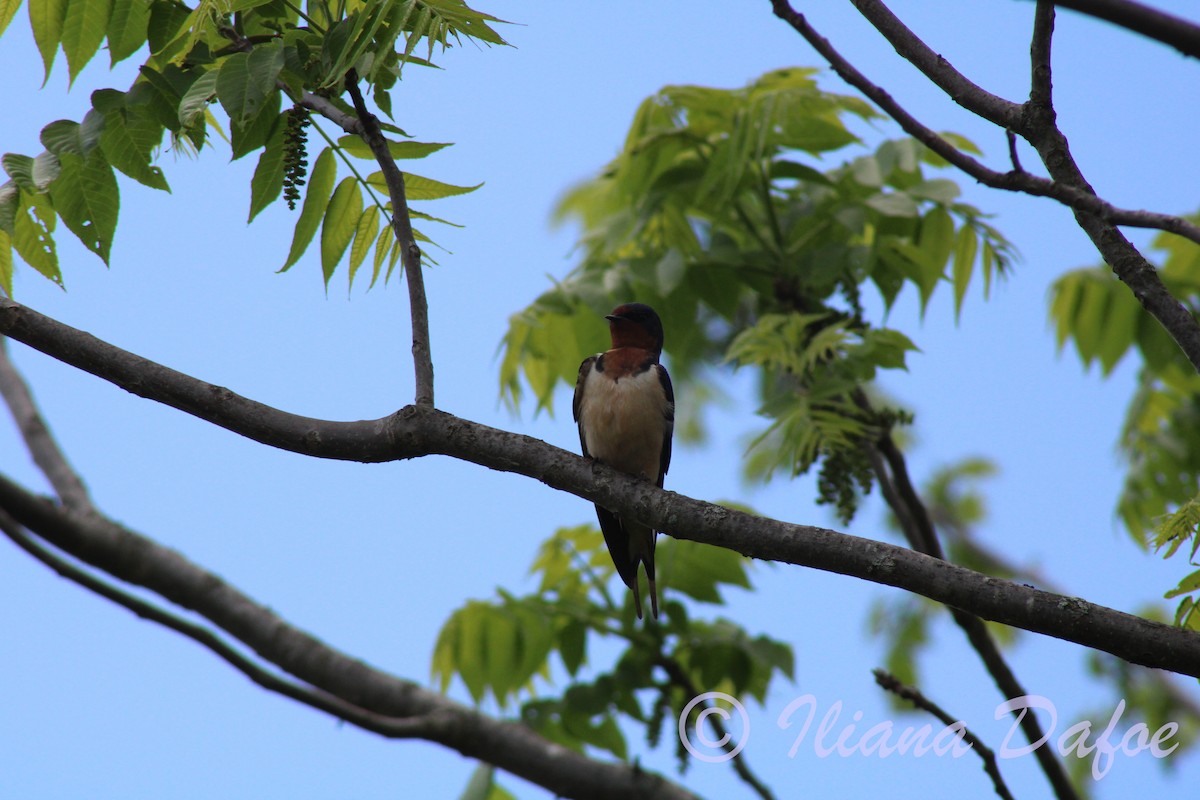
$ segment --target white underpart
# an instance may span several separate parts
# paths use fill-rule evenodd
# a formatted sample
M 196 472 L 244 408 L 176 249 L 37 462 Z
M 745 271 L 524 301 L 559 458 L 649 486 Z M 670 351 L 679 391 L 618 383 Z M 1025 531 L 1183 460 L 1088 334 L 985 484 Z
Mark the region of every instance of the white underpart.
M 641 373 L 616 380 L 594 368 L 587 375 L 580 402 L 580 422 L 585 435 L 587 450 L 591 456 L 619 470 L 657 481 L 664 434 L 669 407 L 656 370 L 652 367 Z

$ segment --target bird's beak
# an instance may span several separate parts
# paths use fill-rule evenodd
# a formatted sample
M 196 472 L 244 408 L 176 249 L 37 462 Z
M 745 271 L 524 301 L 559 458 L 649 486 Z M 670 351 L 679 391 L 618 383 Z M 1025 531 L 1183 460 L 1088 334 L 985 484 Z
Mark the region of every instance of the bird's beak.
M 622 318 L 615 315 L 605 315 L 605 319 L 611 322 L 614 322 Z

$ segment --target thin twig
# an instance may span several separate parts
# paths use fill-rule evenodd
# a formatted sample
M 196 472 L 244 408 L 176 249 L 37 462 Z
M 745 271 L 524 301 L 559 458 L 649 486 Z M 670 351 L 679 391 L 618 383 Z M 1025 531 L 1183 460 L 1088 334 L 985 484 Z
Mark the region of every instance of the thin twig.
M 409 295 L 415 380 L 415 405 L 432 407 L 434 403 L 434 378 L 428 318 L 428 306 L 421 267 L 421 252 L 414 238 L 407 201 L 403 174 L 396 165 L 377 119 L 367 108 L 358 85 L 358 74 L 352 69 L 345 77 L 345 87 L 350 94 L 362 127 L 361 136 L 370 148 L 381 168 L 392 204 L 392 226 L 401 251 Z
M 390 717 L 368 711 L 327 693 L 288 680 L 263 667 L 206 627 L 190 622 L 118 588 L 67 561 L 40 545 L 7 514 L 0 509 L 0 530 L 19 547 L 62 577 L 130 611 L 140 618 L 153 622 L 193 640 L 208 649 L 260 687 L 276 693 L 370 731 L 389 738 L 410 738 L 427 736 L 430 725 L 423 717 L 405 718 Z
M 697 697 L 701 692 L 679 662 L 665 655 L 661 655 L 656 662 L 666 672 L 669 679 L 689 697 Z M 744 755 L 740 754 L 731 759 L 732 766 L 740 779 L 764 800 L 774 800 L 775 796 L 769 787 L 758 778 L 750 768 Z M 720 741 L 725 741 L 724 749 L 729 752 L 737 745 L 729 738 L 723 722 L 716 714 L 709 714 L 707 718 Z
M 1005 130 L 1010 159 L 1014 171 L 1018 173 L 1024 173 L 1025 171 L 1020 161 L 1019 154 L 1017 148 L 1017 138 L 1015 133 L 1011 130 Z
M 75 470 L 70 465 L 38 410 L 31 391 L 9 358 L 6 337 L 0 335 L 0 392 L 9 408 L 31 456 L 50 484 L 61 501 L 66 507 L 79 512 L 89 512 L 94 509 L 87 489 Z
M 947 726 L 959 725 L 963 740 L 978 754 L 982 761 L 984 770 L 991 779 L 996 794 L 1004 800 L 1013 800 L 1013 796 L 1002 778 L 994 752 L 960 721 L 955 719 L 921 693 L 918 689 L 904 684 L 894 676 L 882 669 L 874 669 L 873 674 L 877 684 L 884 689 L 911 703 L 916 707 L 927 712 Z

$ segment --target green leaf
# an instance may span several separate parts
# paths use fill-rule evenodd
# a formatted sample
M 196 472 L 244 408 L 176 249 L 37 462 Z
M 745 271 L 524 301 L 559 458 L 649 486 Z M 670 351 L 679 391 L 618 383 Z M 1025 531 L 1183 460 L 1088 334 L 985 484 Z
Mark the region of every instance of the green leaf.
M 185 5 L 167 0 L 155 0 L 151 3 L 147 31 L 147 39 L 155 66 L 163 67 L 185 46 L 188 36 L 188 28 L 192 22 L 192 10 Z
M 1164 599 L 1172 599 L 1179 596 L 1200 590 L 1200 569 L 1190 573 L 1178 582 L 1177 586 L 1164 594 Z
M 508 44 L 487 23 L 504 21 L 488 14 L 477 11 L 469 7 L 461 0 L 422 0 L 422 5 L 438 16 L 456 36 L 460 34 L 492 44 L 501 45 Z
M 373 287 L 379 276 L 383 264 L 389 254 L 396 245 L 391 224 L 385 224 L 381 228 L 376 242 L 373 259 L 373 268 L 370 286 Z
M 284 172 L 284 150 L 285 126 L 278 126 L 268 141 L 259 159 L 251 184 L 251 204 L 248 222 L 253 220 L 256 215 L 278 198 L 282 191 Z
M 513 796 L 501 787 L 495 783 L 494 768 L 491 764 L 481 763 L 473 772 L 466 787 L 458 800 L 513 800 Z
M 357 178 L 348 175 L 337 187 L 330 200 L 323 220 L 321 236 L 321 261 L 326 286 L 355 234 L 362 211 L 363 201 Z
M 387 140 L 390 155 L 396 159 L 420 159 L 449 146 L 449 143 L 428 143 L 412 141 L 398 141 Z M 374 156 L 366 142 L 359 136 L 345 135 L 338 138 L 338 145 L 349 154 L 358 158 L 374 160 Z
M 365 4 L 357 12 L 338 22 L 327 32 L 322 62 L 328 64 L 325 77 L 321 82 L 322 87 L 340 86 L 348 70 L 356 65 L 372 45 L 377 32 L 387 19 L 396 0 L 379 0 L 373 3 Z M 393 30 L 388 40 L 379 45 L 390 50 L 398 31 Z
M 935 268 L 939 278 L 944 267 L 950 258 L 955 246 L 955 228 L 953 219 L 944 207 L 936 206 L 921 218 L 917 239 L 917 246 L 927 255 L 929 263 Z
M 59 176 L 61 169 L 60 159 L 52 153 L 45 151 L 33 159 L 32 178 L 37 189 L 44 190 Z
M 28 12 L 35 40 L 44 65 L 44 80 L 48 79 L 62 38 L 64 21 L 68 0 L 28 0 Z
M 746 572 L 747 560 L 733 551 L 683 540 L 668 539 L 659 546 L 658 562 L 661 570 L 660 581 L 663 585 L 702 602 L 717 604 L 725 603 L 718 589 L 722 584 L 750 588 L 750 582 Z
M 970 282 L 977 251 L 977 241 L 975 231 L 967 225 L 962 225 L 955 240 L 954 256 L 952 268 L 952 281 L 954 289 L 955 305 L 955 316 L 957 321 L 963 301 Z
M 41 196 L 27 194 L 22 191 L 19 205 L 14 220 L 14 231 L 11 238 L 13 247 L 23 260 L 44 276 L 61 285 L 62 279 L 59 269 L 53 235 L 57 218 L 47 199 Z
M 117 110 L 106 115 L 104 129 L 100 141 L 101 148 L 112 166 L 131 178 L 148 187 L 170 192 L 170 188 L 160 167 L 152 165 L 150 155 L 154 144 L 161 136 L 162 129 L 147 118 L 130 114 L 123 110 Z
M 371 203 L 362 214 L 357 225 L 350 255 L 349 274 L 349 283 L 352 288 L 355 275 L 366 257 L 379 232 L 379 207 Z
M 953 203 L 961 194 L 960 188 L 954 181 L 946 179 L 931 179 L 909 187 L 905 190 L 910 196 L 943 204 Z
M 87 158 L 64 153 L 61 173 L 49 188 L 57 212 L 67 226 L 87 248 L 96 254 L 107 264 L 117 223 L 119 204 L 119 190 L 111 167 L 101 151 L 96 150 Z
M 135 53 L 147 40 L 150 11 L 150 4 L 142 0 L 113 0 L 111 14 L 108 21 L 107 32 L 108 47 L 110 54 L 110 64 L 114 65 Z
M 406 199 L 410 201 L 431 200 L 460 195 L 472 192 L 484 185 L 482 182 L 474 186 L 466 187 L 449 184 L 410 173 L 404 173 Z M 388 188 L 381 172 L 374 172 L 368 178 L 369 184 L 386 192 Z
M 43 192 L 59 174 L 60 166 L 57 157 L 47 151 L 34 158 L 27 156 L 9 153 L 0 158 L 6 172 L 20 188 L 30 192 Z
M 276 40 L 264 45 L 256 46 L 250 53 L 236 53 L 228 57 L 220 69 L 215 87 L 218 98 L 232 121 L 243 126 L 260 111 L 271 94 L 277 92 L 276 83 L 284 64 L 283 42 Z
M 20 189 L 14 181 L 11 180 L 0 186 L 0 230 L 12 235 L 14 230 L 14 222 L 20 202 Z
M 245 124 L 231 123 L 231 146 L 232 156 L 234 161 L 266 144 L 277 125 L 285 125 L 281 114 L 282 92 L 274 92 L 269 97 L 257 115 Z
M 17 11 L 20 6 L 21 0 L 0 0 L 0 35 L 2 35 L 8 25 L 14 17 Z M 8 256 L 11 269 L 11 251 Z M 8 293 L 11 297 L 11 286 L 10 284 Z M 6 246 L 0 249 L 7 249 Z M 1 254 L 0 258 L 4 258 Z
M 31 192 L 36 190 L 32 176 L 33 166 L 33 157 L 11 153 L 5 153 L 0 159 L 0 163 L 5 171 L 16 185 L 25 190 Z
M 0 230 L 0 290 L 10 298 L 13 294 L 13 263 L 11 238 L 7 232 Z
M 207 70 L 197 78 L 183 95 L 178 105 L 178 118 L 181 125 L 185 127 L 191 125 L 204 115 L 209 103 L 216 94 L 220 71 L 216 70 Z
M 293 239 L 286 262 L 280 270 L 285 271 L 295 264 L 304 253 L 316 232 L 325 213 L 333 189 L 337 171 L 333 150 L 327 147 L 319 155 L 309 175 L 305 200 L 295 227 Z
M 63 22 L 61 44 L 67 59 L 70 82 L 72 83 L 77 75 L 96 52 L 105 37 L 112 10 L 112 0 L 68 0 Z
M 458 634 L 454 654 L 455 669 L 461 677 L 475 703 L 481 702 L 487 690 L 487 664 L 486 635 L 488 606 L 478 601 L 471 601 L 454 615 L 458 622 Z
M 586 659 L 587 625 L 577 620 L 572 620 L 560 631 L 558 649 L 564 665 L 570 675 L 574 677 Z
M 76 155 L 83 155 L 83 146 L 79 134 L 80 124 L 70 120 L 58 120 L 47 125 L 42 129 L 39 138 L 46 150 L 56 155 L 60 155 L 64 153 L 72 153 Z
M 880 193 L 866 199 L 866 205 L 884 215 L 890 217 L 916 217 L 919 213 L 919 208 L 916 202 L 907 193 L 900 191 L 893 191 L 889 193 Z

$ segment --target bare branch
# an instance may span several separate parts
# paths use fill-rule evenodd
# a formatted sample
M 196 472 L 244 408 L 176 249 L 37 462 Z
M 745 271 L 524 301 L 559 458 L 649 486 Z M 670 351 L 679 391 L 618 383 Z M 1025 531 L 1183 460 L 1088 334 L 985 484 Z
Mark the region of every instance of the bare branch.
M 1019 118 L 1021 109 L 1018 104 L 988 92 L 969 80 L 952 66 L 949 61 L 931 49 L 909 29 L 879 0 L 852 0 L 855 7 L 893 46 L 899 54 L 915 66 L 932 82 L 950 96 L 955 103 L 1002 128 L 1011 128 Z
M 5 337 L 0 336 L 0 392 L 9 408 L 31 456 L 65 506 L 73 510 L 83 512 L 92 510 L 92 505 L 87 489 L 58 446 L 52 434 L 39 413 L 31 391 L 11 361 L 8 355 Z
M 1042 114 L 1050 114 L 1053 121 L 1054 112 L 1053 108 L 1051 46 L 1055 17 L 1053 3 L 1038 2 L 1035 12 L 1034 26 L 1030 49 L 1031 67 L 1031 85 L 1028 105 Z
M 494 720 L 413 683 L 386 673 L 333 648 L 292 625 L 218 577 L 185 559 L 182 555 L 101 516 L 77 514 L 34 495 L 0 475 L 0 519 L 4 532 L 24 547 L 13 520 L 64 551 L 120 579 L 150 589 L 178 606 L 197 612 L 254 650 L 259 656 L 314 687 L 314 691 L 272 675 L 198 625 L 182 629 L 171 617 L 147 604 L 128 604 L 95 579 L 82 584 L 140 614 L 200 641 L 260 685 L 381 734 L 401 738 L 420 737 L 493 764 L 544 787 L 559 796 L 592 800 L 619 797 L 695 800 L 685 789 L 632 765 L 597 761 L 548 741 L 521 724 Z M 72 579 L 82 577 L 67 570 Z
M 356 116 L 348 114 L 328 99 L 306 91 L 297 101 L 302 106 L 323 116 L 336 124 L 349 134 L 354 135 L 363 135 L 363 125 Z M 286 85 L 281 82 L 280 88 L 287 89 Z
M 1126 0 L 1055 0 L 1055 5 L 1074 10 L 1115 24 L 1173 47 L 1185 55 L 1200 59 L 1200 26 L 1191 21 L 1153 8 L 1143 4 Z
M 7 298 L 0 298 L 0 332 L 137 394 L 168 405 L 265 444 L 317 457 L 361 461 L 388 461 L 442 454 L 497 470 L 521 474 L 619 512 L 628 513 L 673 536 L 734 550 L 750 557 L 805 566 L 905 589 L 980 617 L 1084 645 L 1136 663 L 1200 677 L 1200 634 L 1139 618 L 1084 601 L 990 577 L 907 549 L 826 529 L 758 517 L 676 494 L 530 437 L 499 430 L 426 407 L 409 406 L 383 419 L 358 422 L 324 421 L 283 412 L 151 362 L 39 314 Z M 0 491 L 0 504 L 22 524 L 41 533 L 37 525 L 9 505 L 10 493 Z M 35 516 L 51 513 L 52 505 L 21 506 Z
M 377 119 L 367 108 L 358 85 L 358 74 L 352 69 L 346 76 L 345 85 L 352 98 L 361 126 L 361 136 L 370 148 L 382 171 L 388 190 L 392 208 L 392 226 L 401 252 L 409 296 L 415 380 L 415 405 L 432 407 L 434 403 L 433 369 L 428 318 L 428 306 L 421 267 L 421 252 L 415 240 L 408 208 L 403 174 L 396 165 Z
M 1006 130 L 1006 137 L 1008 145 L 1010 160 L 1014 171 L 1018 173 L 1024 173 L 1025 171 L 1020 161 L 1017 147 L 1016 134 L 1011 130 Z
M 111 585 L 38 544 L 7 514 L 0 510 L 0 530 L 19 547 L 61 576 L 130 611 L 139 617 L 154 622 L 189 638 L 207 648 L 259 686 L 378 734 L 392 738 L 410 738 L 422 735 L 422 718 L 400 719 L 374 714 L 333 696 L 289 681 L 263 667 L 209 629 L 181 618 Z
M 1118 208 L 1087 190 L 1030 174 L 1018 168 L 1007 172 L 994 171 L 957 148 L 936 132 L 924 125 L 906 110 L 885 90 L 865 77 L 808 23 L 804 15 L 795 11 L 787 0 L 773 0 L 774 13 L 785 21 L 813 46 L 843 80 L 861 92 L 898 123 L 905 132 L 928 147 L 951 164 L 979 182 L 992 188 L 1051 198 L 1072 209 L 1086 211 L 1113 225 L 1164 230 L 1200 243 L 1200 227 L 1179 217 L 1156 212 Z M 1015 120 L 1010 130 L 1019 130 Z
M 670 681 L 682 689 L 686 696 L 694 698 L 699 695 L 700 691 L 679 662 L 675 659 L 661 654 L 655 661 L 666 673 Z M 744 756 L 739 754 L 732 759 L 732 765 L 738 777 L 763 800 L 775 800 L 775 796 L 771 789 L 756 776 Z M 737 745 L 727 737 L 726 729 L 719 715 L 711 714 L 706 717 L 720 741 L 724 741 L 725 752 L 731 752 Z M 705 707 L 711 707 L 711 703 L 707 703 Z
M 1146 310 L 1159 321 L 1196 369 L 1200 372 L 1200 325 L 1185 306 L 1168 292 L 1154 268 L 1115 226 L 1158 228 L 1200 243 L 1200 227 L 1178 217 L 1153 212 L 1121 210 L 1098 197 L 1073 160 L 1066 139 L 1054 124 L 1053 107 L 1024 104 L 1015 119 L 1009 114 L 1010 104 L 980 89 L 965 79 L 899 22 L 879 0 L 854 0 L 856 6 L 889 40 L 901 55 L 917 66 L 959 104 L 1023 136 L 1033 145 L 1050 174 L 1050 181 L 1019 171 L 998 174 L 961 152 L 911 116 L 885 91 L 865 78 L 785 0 L 772 0 L 773 12 L 800 33 L 831 65 L 840 76 L 872 100 L 909 133 L 955 166 L 990 187 L 1054 198 L 1073 209 L 1078 223 L 1120 280 L 1126 284 Z M 1049 36 L 1045 37 L 1046 58 L 1049 54 Z
M 926 507 L 909 478 L 905 458 L 889 434 L 885 434 L 870 454 L 872 464 L 886 502 L 895 514 L 908 541 L 915 550 L 939 558 L 944 558 L 937 533 Z M 1007 700 L 1029 694 L 1004 658 L 999 647 L 982 619 L 971 613 L 950 605 L 949 610 L 956 624 L 965 634 L 1001 693 Z M 1078 795 L 1063 766 L 1051 748 L 1034 747 L 1035 757 L 1059 800 L 1076 800 Z M 1030 744 L 1045 741 L 1046 734 L 1039 720 L 1033 714 L 1023 714 L 1019 718 L 1020 727 Z M 855 399 L 864 409 L 870 410 L 870 404 L 862 393 L 857 392 Z
M 891 674 L 881 669 L 874 669 L 873 674 L 878 685 L 884 689 L 911 703 L 916 707 L 929 713 L 948 727 L 959 722 L 926 697 L 918 689 L 904 684 Z M 999 771 L 995 753 L 964 725 L 961 727 L 963 740 L 980 756 L 985 771 L 991 779 L 996 794 L 1004 800 L 1014 800 Z

